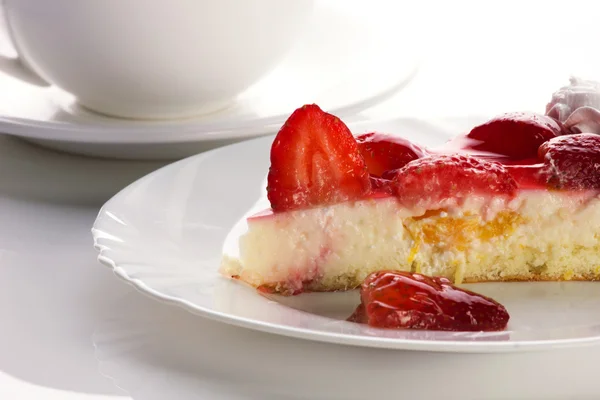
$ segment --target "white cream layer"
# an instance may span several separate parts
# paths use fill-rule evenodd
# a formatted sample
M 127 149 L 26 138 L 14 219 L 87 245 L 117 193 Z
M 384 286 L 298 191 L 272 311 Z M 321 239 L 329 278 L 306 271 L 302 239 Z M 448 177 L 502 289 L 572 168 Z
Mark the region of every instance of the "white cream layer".
M 511 201 L 478 197 L 460 205 L 448 205 L 447 211 L 424 217 L 425 210 L 408 210 L 400 207 L 395 197 L 372 199 L 326 207 L 273 214 L 249 219 L 247 232 L 240 238 L 238 257 L 224 257 L 222 273 L 237 277 L 254 286 L 284 284 L 293 290 L 301 289 L 303 282 L 317 282 L 317 290 L 340 289 L 355 285 L 373 271 L 384 269 L 417 270 L 424 274 L 446 276 L 458 282 L 467 281 L 520 279 L 586 279 L 600 272 L 600 200 L 596 193 L 585 192 L 580 194 L 531 190 L 522 192 Z M 462 221 L 469 220 L 462 234 L 453 221 Z M 435 229 L 433 242 L 430 229 Z

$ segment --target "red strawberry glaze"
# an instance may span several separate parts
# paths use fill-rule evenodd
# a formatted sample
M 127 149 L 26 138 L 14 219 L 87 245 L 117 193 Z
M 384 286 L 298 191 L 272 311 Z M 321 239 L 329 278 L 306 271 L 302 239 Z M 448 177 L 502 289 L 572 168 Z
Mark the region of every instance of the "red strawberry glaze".
M 547 188 L 543 174 L 543 160 L 536 157 L 531 157 L 522 159 L 485 151 L 475 149 L 473 144 L 480 142 L 465 135 L 460 135 L 455 137 L 440 147 L 430 150 L 430 153 L 440 155 L 465 154 L 488 161 L 502 164 L 516 182 L 519 189 L 545 189 Z
M 546 189 L 545 181 L 546 181 L 545 175 L 546 175 L 543 163 L 538 162 L 538 160 L 527 160 L 527 163 L 522 163 L 504 164 L 505 168 L 517 183 L 519 189 L 524 190 L 530 189 L 533 190 L 542 190 Z
M 538 148 L 550 140 L 559 138 L 566 133 L 562 126 L 550 117 L 533 113 L 506 113 L 477 126 L 469 132 L 458 136 L 436 149 L 425 148 L 400 137 L 383 133 L 369 133 L 354 137 L 347 126 L 338 118 L 321 110 L 317 105 L 305 105 L 293 113 L 279 131 L 271 149 L 271 165 L 268 178 L 268 197 L 274 212 L 301 210 L 372 198 L 396 196 L 408 207 L 415 205 L 435 207 L 453 203 L 472 195 L 512 197 L 519 189 L 546 189 L 549 181 L 547 167 L 540 167 L 544 162 L 538 155 Z
M 435 157 L 455 155 L 459 154 L 468 156 L 490 162 L 501 164 L 504 168 L 513 178 L 519 190 L 534 189 L 538 190 L 547 188 L 544 173 L 544 167 L 543 160 L 537 158 L 515 159 L 504 155 L 472 149 L 473 140 L 463 135 L 459 135 L 441 146 L 433 149 L 428 149 L 428 157 Z M 381 176 L 370 176 L 371 189 L 356 200 L 381 199 L 396 196 L 396 188 L 394 182 L 394 178 L 402 168 L 387 171 Z M 268 209 L 255 214 L 250 219 L 269 217 L 279 212 Z M 311 207 L 302 207 L 302 209 L 308 209 L 321 206 L 315 205 Z M 497 194 L 490 190 L 490 196 Z

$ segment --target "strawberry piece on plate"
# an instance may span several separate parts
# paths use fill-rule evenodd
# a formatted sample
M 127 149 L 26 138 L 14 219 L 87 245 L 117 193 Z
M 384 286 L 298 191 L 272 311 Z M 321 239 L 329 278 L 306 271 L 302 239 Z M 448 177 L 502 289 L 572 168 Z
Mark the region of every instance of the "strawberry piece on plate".
M 369 176 L 365 162 L 359 151 L 356 141 L 347 126 L 338 118 L 321 110 L 317 105 L 306 105 L 293 112 L 278 133 L 271 148 L 271 165 L 268 176 L 268 198 L 274 211 L 290 210 L 337 203 L 360 198 L 369 193 L 371 188 Z
M 547 182 L 550 187 L 557 189 L 577 190 L 592 189 L 600 189 L 600 136 L 595 134 L 583 133 L 558 137 L 543 144 L 539 150 L 539 157 L 544 160 L 545 171 L 547 175 Z
M 441 155 L 428 157 L 412 161 L 398 171 L 394 179 L 397 197 L 408 207 L 419 205 L 425 207 L 433 207 L 445 200 L 450 199 L 460 200 L 474 193 L 513 196 L 517 189 L 517 183 L 503 165 L 466 155 Z
M 494 118 L 487 122 L 472 129 L 466 137 L 479 141 L 469 147 L 473 149 L 502 155 L 515 159 L 523 159 L 535 157 L 541 144 L 555 137 L 565 133 L 560 123 L 550 117 L 533 113 L 516 112 L 504 114 Z
M 376 176 L 381 177 L 385 172 L 397 169 L 402 167 L 411 161 L 425 156 L 427 154 L 426 150 L 416 145 L 405 139 L 385 134 L 372 132 L 360 135 L 356 139 L 361 153 L 366 163 L 370 174 Z
M 452 285 L 448 279 L 441 277 L 429 277 L 415 273 L 392 271 L 379 271 L 373 273 L 366 278 L 361 287 L 361 303 L 349 320 L 354 322 L 365 323 L 373 327 L 397 329 L 413 329 L 453 331 L 499 331 L 505 329 L 510 317 L 505 307 L 490 298 Z

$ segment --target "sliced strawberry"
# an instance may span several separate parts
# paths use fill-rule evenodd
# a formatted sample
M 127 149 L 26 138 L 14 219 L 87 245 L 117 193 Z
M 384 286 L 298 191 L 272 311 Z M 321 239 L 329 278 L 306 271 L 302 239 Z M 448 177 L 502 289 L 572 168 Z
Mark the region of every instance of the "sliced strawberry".
M 452 285 L 448 279 L 441 277 L 429 277 L 414 273 L 394 271 L 379 271 L 367 276 L 361 287 L 361 303 L 349 320 L 354 322 L 365 323 L 373 327 L 456 331 L 496 331 L 505 329 L 510 317 L 505 307 L 490 298 Z
M 412 160 L 420 158 L 427 154 L 426 150 L 415 144 L 405 139 L 387 134 L 373 132 L 360 135 L 356 138 L 361 153 L 366 163 L 370 174 L 380 177 L 387 171 L 397 169 L 402 167 Z
M 338 118 L 321 110 L 317 105 L 306 105 L 293 112 L 278 133 L 271 148 L 271 165 L 268 177 L 268 197 L 274 211 L 290 210 L 330 204 L 359 198 L 370 192 L 370 182 L 368 172 L 355 140 L 347 126 Z
M 467 137 L 481 142 L 469 146 L 471 149 L 504 155 L 514 159 L 522 159 L 535 157 L 538 149 L 541 144 L 557 136 L 565 133 L 564 129 L 560 123 L 550 117 L 533 113 L 524 113 L 507 113 L 494 118 L 487 122 L 472 129 Z
M 516 182 L 501 164 L 465 155 L 440 155 L 414 160 L 398 171 L 394 180 L 396 185 L 396 196 L 408 207 L 419 205 L 425 207 L 434 207 L 443 201 L 449 199 L 455 199 L 459 201 L 474 193 L 481 193 L 493 195 L 504 195 L 511 196 L 515 194 L 517 187 Z
M 543 144 L 539 150 L 539 156 L 544 162 L 545 171 L 547 175 L 547 182 L 549 186 L 558 189 L 580 190 L 585 189 L 600 189 L 600 135 L 587 133 L 563 136 L 555 138 Z

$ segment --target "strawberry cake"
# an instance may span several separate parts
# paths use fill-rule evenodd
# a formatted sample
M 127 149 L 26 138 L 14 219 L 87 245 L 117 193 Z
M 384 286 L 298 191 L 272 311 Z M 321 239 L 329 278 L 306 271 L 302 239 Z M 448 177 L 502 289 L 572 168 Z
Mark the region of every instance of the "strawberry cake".
M 450 283 L 497 281 L 600 280 L 600 136 L 574 129 L 548 114 L 510 113 L 498 116 L 437 148 L 427 148 L 392 135 L 372 133 L 355 137 L 341 120 L 313 105 L 306 105 L 295 111 L 280 129 L 272 145 L 267 192 L 271 208 L 247 219 L 247 230 L 239 239 L 239 256 L 224 257 L 220 272 L 262 290 L 287 295 L 308 291 L 332 291 L 359 288 L 371 273 L 389 270 L 434 277 Z

